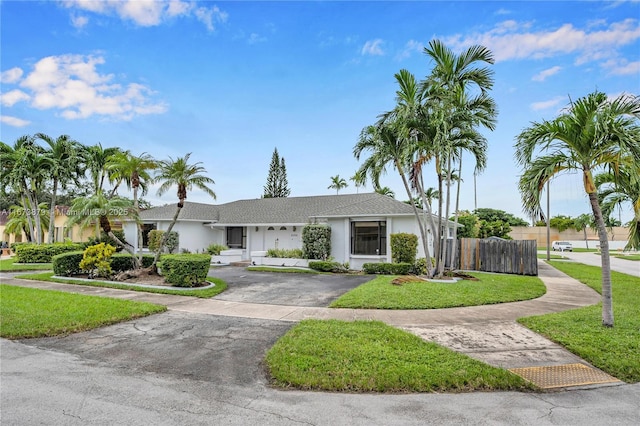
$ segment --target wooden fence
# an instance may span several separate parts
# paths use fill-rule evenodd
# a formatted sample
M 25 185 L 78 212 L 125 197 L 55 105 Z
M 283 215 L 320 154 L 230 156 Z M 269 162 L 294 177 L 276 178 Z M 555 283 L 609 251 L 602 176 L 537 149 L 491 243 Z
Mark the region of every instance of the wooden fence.
M 527 275 L 538 275 L 537 258 L 537 240 L 505 240 L 485 239 L 463 238 L 458 241 L 457 258 L 455 262 L 456 267 L 463 270 L 472 270 Z

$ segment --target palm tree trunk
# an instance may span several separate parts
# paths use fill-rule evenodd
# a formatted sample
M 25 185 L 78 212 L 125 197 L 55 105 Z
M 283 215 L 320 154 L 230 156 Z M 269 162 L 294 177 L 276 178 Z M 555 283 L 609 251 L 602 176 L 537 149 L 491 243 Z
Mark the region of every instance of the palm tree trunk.
M 441 243 L 441 260 L 438 271 L 438 275 L 443 275 L 447 257 L 448 251 L 448 220 L 450 212 L 450 197 L 451 175 L 452 157 L 450 151 L 447 155 L 447 180 L 446 187 L 447 185 L 446 200 L 444 222 L 444 234 Z
M 30 242 L 33 242 L 33 238 L 34 226 L 32 217 L 30 213 L 30 207 L 29 202 L 23 191 L 21 194 L 22 203 L 27 221 L 29 232 L 27 236 L 27 240 Z
M 58 180 L 59 179 L 55 178 L 53 180 L 52 196 L 50 206 L 50 215 L 48 235 L 48 243 L 54 243 L 55 221 L 55 206 L 57 194 Z
M 587 225 L 585 224 L 584 223 L 583 230 L 585 241 L 586 248 L 589 249 L 588 243 L 587 230 L 586 232 Z
M 411 203 L 413 210 L 417 220 L 421 237 L 423 243 L 423 247 L 425 255 L 427 267 L 427 273 L 429 277 L 433 277 L 433 270 L 431 266 L 430 255 L 430 251 L 428 245 L 427 234 L 425 229 L 426 227 L 420 217 L 420 213 L 419 213 L 415 203 Z M 403 170 L 402 166 L 399 161 L 396 161 L 396 167 L 401 177 L 406 191 L 410 200 L 412 197 L 411 189 L 408 182 Z
M 614 316 L 612 302 L 612 287 L 608 238 L 606 229 L 596 192 L 591 192 L 588 194 L 594 216 L 596 220 L 597 227 L 600 243 L 602 274 L 602 324 L 606 327 L 614 327 Z
M 456 251 L 457 237 L 457 230 L 459 211 L 460 190 L 461 184 L 461 178 L 462 174 L 461 170 L 462 166 L 462 153 L 460 153 L 459 162 L 458 177 L 456 195 L 456 202 L 454 216 L 455 216 L 454 223 L 453 235 L 452 246 L 452 256 L 451 269 L 453 269 L 456 264 L 457 250 Z
M 152 270 L 157 270 L 157 265 L 158 261 L 166 243 L 168 236 L 177 221 L 179 215 L 181 211 L 184 202 L 182 199 L 178 204 L 176 212 L 168 228 L 164 233 L 153 262 L 150 268 Z
M 438 190 L 440 195 L 438 199 L 439 212 L 438 213 L 438 221 L 436 233 L 434 240 L 436 248 L 434 248 L 436 261 L 436 271 L 440 271 L 441 250 L 442 228 L 442 220 L 443 198 L 442 196 L 443 192 L 443 184 L 442 171 L 438 164 L 436 168 L 438 176 Z M 435 161 L 439 164 L 439 159 Z

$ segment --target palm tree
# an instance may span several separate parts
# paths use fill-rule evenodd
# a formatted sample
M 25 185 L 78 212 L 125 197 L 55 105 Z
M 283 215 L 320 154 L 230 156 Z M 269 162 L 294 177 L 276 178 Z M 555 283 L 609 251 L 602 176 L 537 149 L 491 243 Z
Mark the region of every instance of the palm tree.
M 600 243 L 602 270 L 602 322 L 605 327 L 613 327 L 614 323 L 608 238 L 593 174 L 598 168 L 605 167 L 611 170 L 618 170 L 625 158 L 640 164 L 640 126 L 638 122 L 640 115 L 640 98 L 636 96 L 622 95 L 612 100 L 608 99 L 606 94 L 596 91 L 571 103 L 567 109 L 552 121 L 534 122 L 519 134 L 515 145 L 516 159 L 523 169 L 519 182 L 519 188 L 525 210 L 532 215 L 539 215 L 541 192 L 547 182 L 558 173 L 569 170 L 576 170 L 582 173 L 585 192 L 588 196 L 597 227 Z
M 595 184 L 598 189 L 599 199 L 605 220 L 611 217 L 613 210 L 617 207 L 621 208 L 626 203 L 631 204 L 633 215 L 632 220 L 628 223 L 629 229 L 629 235 L 627 244 L 624 250 L 640 250 L 640 164 L 634 162 L 628 159 L 623 161 L 621 166 L 617 173 L 613 171 L 604 172 L 595 176 Z
M 51 200 L 49 208 L 49 223 L 53 225 L 49 227 L 48 240 L 50 243 L 54 242 L 55 220 L 55 212 L 57 192 L 60 185 L 64 190 L 71 180 L 77 180 L 81 172 L 79 168 L 80 162 L 80 157 L 78 153 L 81 147 L 79 143 L 71 138 L 67 135 L 62 135 L 55 139 L 43 133 L 36 133 L 35 138 L 44 141 L 48 146 L 45 153 L 50 160 L 49 177 L 52 181 L 52 191 Z
M 117 196 L 107 197 L 101 189 L 96 193 L 87 197 L 80 197 L 75 199 L 68 212 L 67 226 L 79 225 L 81 228 L 85 228 L 95 223 L 115 242 L 132 256 L 135 269 L 139 268 L 140 264 L 131 247 L 123 242 L 112 232 L 111 221 L 115 219 L 119 220 L 126 218 L 138 220 L 137 212 L 132 207 L 132 201 L 126 198 Z
M 214 198 L 216 198 L 215 192 L 207 185 L 216 183 L 212 179 L 204 175 L 206 169 L 201 166 L 201 162 L 189 164 L 190 152 L 184 156 L 174 159 L 170 157 L 169 160 L 160 161 L 158 171 L 155 180 L 163 182 L 156 193 L 160 196 L 167 192 L 173 185 L 177 186 L 177 194 L 178 200 L 176 212 L 168 228 L 164 234 L 154 260 L 153 264 L 150 268 L 155 268 L 167 239 L 178 218 L 187 196 L 187 191 L 191 191 L 194 186 Z
M 355 187 L 356 187 L 356 191 L 358 194 L 359 187 L 363 187 L 366 185 L 366 181 L 361 178 L 356 172 L 349 180 L 353 182 Z
M 395 198 L 395 192 L 388 187 L 386 186 L 382 187 L 379 187 L 375 189 L 375 192 L 381 195 L 387 196 L 391 198 Z
M 139 156 L 132 155 L 130 151 L 114 153 L 107 161 L 106 168 L 111 174 L 112 178 L 115 182 L 115 188 L 117 189 L 121 182 L 124 182 L 128 189 L 133 190 L 133 208 L 139 216 L 140 210 L 139 205 L 138 192 L 141 188 L 143 197 L 148 189 L 147 184 L 153 180 L 148 171 L 158 168 L 158 162 L 147 153 L 143 153 Z M 138 224 L 137 238 L 138 244 L 137 250 L 140 250 L 142 246 L 142 224 Z M 142 261 L 142 254 L 140 254 L 140 261 Z
M 31 209 L 30 206 L 25 209 L 25 207 L 20 205 L 12 205 L 9 209 L 9 213 L 5 231 L 10 234 L 19 235 L 23 233 L 27 236 L 27 241 L 33 241 L 34 237 L 33 235 L 34 229 L 32 226 L 31 221 L 27 219 L 29 216 L 25 210 Z M 46 215 L 40 217 L 41 223 L 41 229 L 49 229 L 50 227 L 49 219 Z M 39 208 L 45 210 L 47 207 L 46 203 L 41 203 Z
M 339 175 L 336 175 L 331 177 L 331 181 L 332 181 L 331 185 L 328 186 L 328 189 L 336 189 L 336 194 L 339 194 L 339 190 L 340 190 L 347 187 L 348 185 L 345 179 L 340 177 Z
M 592 221 L 592 215 L 586 214 L 581 214 L 573 220 L 575 229 L 578 231 L 583 231 L 585 243 L 587 249 L 589 248 L 588 243 L 587 228 Z
M 112 171 L 108 169 L 107 165 L 111 157 L 121 151 L 121 149 L 117 147 L 113 147 L 103 148 L 100 142 L 98 144 L 91 146 L 86 146 L 83 151 L 83 160 L 86 168 L 89 172 L 93 187 L 92 187 L 94 194 L 104 190 L 104 186 L 105 180 L 111 180 Z M 117 188 L 114 188 L 111 195 L 114 195 Z

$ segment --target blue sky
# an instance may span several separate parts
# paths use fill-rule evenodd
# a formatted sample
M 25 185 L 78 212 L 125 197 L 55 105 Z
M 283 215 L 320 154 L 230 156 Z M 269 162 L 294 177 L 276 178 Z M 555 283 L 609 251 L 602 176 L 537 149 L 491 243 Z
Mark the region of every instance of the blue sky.
M 477 206 L 502 209 L 524 218 L 516 185 L 520 171 L 513 161 L 514 137 L 531 122 L 553 118 L 570 101 L 598 89 L 614 97 L 624 92 L 640 95 L 640 1 L 428 2 L 323 2 L 99 1 L 4 1 L 0 2 L 1 24 L 1 98 L 0 140 L 11 144 L 21 135 L 43 132 L 52 136 L 67 134 L 87 145 L 119 146 L 138 154 L 146 151 L 159 159 L 182 156 L 191 151 L 193 160 L 201 161 L 213 180 L 218 203 L 261 196 L 274 146 L 286 160 L 291 196 L 331 194 L 330 176 L 352 177 L 358 165 L 351 152 L 361 130 L 394 105 L 394 74 L 404 67 L 421 79 L 429 73 L 432 65 L 422 50 L 435 37 L 457 51 L 478 43 L 491 49 L 496 59 L 493 95 L 500 111 L 496 131 L 485 133 L 490 146 L 487 170 L 477 178 Z M 556 179 L 551 183 L 551 215 L 564 214 L 573 216 L 590 211 L 579 174 Z M 466 158 L 461 208 L 474 209 L 472 162 Z M 381 183 L 395 190 L 397 199 L 407 199 L 399 178 L 392 169 Z M 152 190 L 145 198 L 157 205 L 173 201 L 173 194 L 158 198 Z M 190 201 L 213 202 L 198 191 L 189 194 Z M 436 186 L 434 171 L 426 174 L 427 186 Z M 340 193 L 357 191 L 352 184 Z M 630 213 L 623 211 L 622 220 L 630 219 Z

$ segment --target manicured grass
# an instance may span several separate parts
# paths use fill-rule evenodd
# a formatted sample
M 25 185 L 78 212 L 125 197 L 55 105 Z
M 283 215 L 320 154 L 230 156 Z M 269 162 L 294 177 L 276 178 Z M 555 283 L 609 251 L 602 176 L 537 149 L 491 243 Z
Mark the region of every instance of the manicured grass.
M 500 274 L 480 273 L 471 273 L 480 281 L 473 281 L 465 280 L 454 283 L 423 282 L 412 282 L 395 285 L 390 283 L 396 276 L 380 276 L 348 292 L 332 303 L 329 307 L 338 308 L 390 309 L 429 309 L 484 305 L 533 299 L 542 296 L 546 291 L 544 284 L 536 277 Z
M 553 314 L 523 318 L 518 322 L 562 345 L 572 352 L 596 366 L 623 381 L 632 383 L 640 381 L 640 278 L 612 271 L 613 302 L 615 322 L 614 328 L 602 327 L 601 304 Z M 597 291 L 601 292 L 601 268 L 575 263 L 551 261 L 552 266 L 588 285 Z
M 349 322 L 334 320 L 303 320 L 282 337 L 267 353 L 266 361 L 274 386 L 311 390 L 361 392 L 456 392 L 480 390 L 518 390 L 533 389 L 532 385 L 508 371 L 493 367 L 430 342 L 426 342 L 416 336 L 378 322 L 363 321 Z
M 52 270 L 53 268 L 51 263 L 33 264 L 15 264 L 15 257 L 0 259 L 0 271 L 4 272 L 11 271 L 20 271 L 43 270 Z
M 211 277 L 207 277 L 207 281 L 215 283 L 215 287 L 200 290 L 196 289 L 190 290 L 177 290 L 169 288 L 147 288 L 124 284 L 119 284 L 101 281 L 91 280 L 72 280 L 61 278 L 53 278 L 54 272 L 49 273 L 31 274 L 18 275 L 17 278 L 63 283 L 68 284 L 110 288 L 162 294 L 167 294 L 198 297 L 201 298 L 210 298 L 224 291 L 227 287 L 226 282 L 218 278 Z
M 318 274 L 322 272 L 310 269 L 292 268 L 282 267 L 260 266 L 250 266 L 246 268 L 248 271 L 271 272 L 295 273 Z
M 640 261 L 640 254 L 627 255 L 621 254 L 614 254 L 615 257 L 622 259 L 634 261 Z
M 550 259 L 565 259 L 565 257 L 561 255 L 550 253 Z M 546 253 L 543 254 L 539 253 L 537 255 L 538 260 L 539 259 L 546 259 L 547 257 Z
M 137 318 L 165 311 L 166 307 L 149 303 L 74 294 L 56 291 L 27 288 L 1 284 L 0 289 L 0 336 L 8 339 L 43 337 L 68 334 Z

